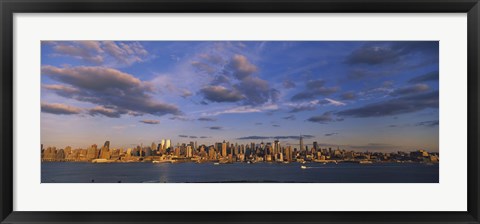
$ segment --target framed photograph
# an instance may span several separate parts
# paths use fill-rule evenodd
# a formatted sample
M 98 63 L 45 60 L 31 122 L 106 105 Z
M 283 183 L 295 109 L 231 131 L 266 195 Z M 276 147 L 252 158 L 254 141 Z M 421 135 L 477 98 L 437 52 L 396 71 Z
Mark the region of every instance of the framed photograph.
M 255 223 L 346 223 L 371 222 L 422 223 L 479 223 L 478 80 L 479 6 L 477 0 L 455 1 L 301 1 L 142 1 L 1 1 L 2 130 L 0 216 L 3 223 L 139 223 L 205 223 L 218 222 Z

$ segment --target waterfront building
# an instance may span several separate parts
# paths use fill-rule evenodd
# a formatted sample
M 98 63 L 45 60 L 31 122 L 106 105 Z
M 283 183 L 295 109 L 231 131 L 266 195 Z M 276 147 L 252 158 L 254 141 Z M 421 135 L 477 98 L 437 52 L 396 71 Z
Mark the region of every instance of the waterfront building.
M 215 148 L 212 146 L 211 145 L 208 149 L 208 159 L 211 160 L 215 160 L 217 159 L 216 156 Z
M 227 144 L 224 140 L 221 146 L 221 155 L 222 157 L 226 157 L 227 155 Z
M 151 150 L 154 151 L 158 148 L 157 147 L 155 143 L 156 142 L 152 142 L 151 146 Z
M 193 157 L 193 149 L 191 145 L 188 145 L 186 148 L 186 157 L 189 158 Z
M 177 146 L 174 150 L 174 154 L 176 157 L 180 157 L 180 148 L 178 147 Z
M 97 146 L 98 145 L 94 144 L 88 148 L 87 152 L 86 159 L 89 160 L 97 159 L 99 155 L 99 150 L 98 152 Z
M 165 143 L 165 148 L 167 149 L 171 147 L 171 140 L 169 139 L 167 139 Z
M 303 145 L 304 147 L 303 142 L 303 137 L 304 136 L 300 135 L 299 142 L 300 147 L 299 151 L 303 151 L 304 148 Z
M 289 162 L 293 161 L 292 160 L 292 152 L 293 154 L 291 146 L 287 146 L 285 150 L 285 157 L 286 157 L 285 159 Z
M 279 152 L 280 152 L 279 140 L 275 140 L 274 142 L 273 149 L 273 153 L 274 155 L 278 153 Z

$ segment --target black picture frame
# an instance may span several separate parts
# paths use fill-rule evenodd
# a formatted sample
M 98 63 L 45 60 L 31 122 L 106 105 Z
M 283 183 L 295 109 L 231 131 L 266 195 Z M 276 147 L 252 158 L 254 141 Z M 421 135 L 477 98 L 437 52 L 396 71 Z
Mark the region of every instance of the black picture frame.
M 1 55 L 0 66 L 2 73 L 0 80 L 1 86 L 1 119 L 0 180 L 0 220 L 4 223 L 146 223 L 205 223 L 220 222 L 253 223 L 364 223 L 376 222 L 415 223 L 479 223 L 479 166 L 478 139 L 479 85 L 479 20 L 480 8 L 478 0 L 316 0 L 233 0 L 226 1 L 216 0 L 86 0 L 0 0 L 1 16 Z M 468 14 L 468 180 L 468 211 L 464 212 L 296 212 L 25 212 L 13 211 L 13 129 L 13 72 L 13 13 L 173 13 L 171 12 L 190 13 L 333 13 L 453 13 L 462 12 Z

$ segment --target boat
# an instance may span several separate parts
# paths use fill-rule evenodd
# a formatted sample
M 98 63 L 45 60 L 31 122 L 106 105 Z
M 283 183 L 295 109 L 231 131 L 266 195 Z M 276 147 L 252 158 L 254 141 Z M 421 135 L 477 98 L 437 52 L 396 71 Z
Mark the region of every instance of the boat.
M 302 169 L 307 169 L 307 167 L 302 165 L 301 168 Z
M 214 165 L 219 165 L 221 163 L 215 162 Z
M 176 161 L 170 160 L 156 160 L 152 161 L 152 163 L 173 163 Z
M 90 162 L 95 163 L 107 163 L 112 162 L 106 159 L 95 159 Z

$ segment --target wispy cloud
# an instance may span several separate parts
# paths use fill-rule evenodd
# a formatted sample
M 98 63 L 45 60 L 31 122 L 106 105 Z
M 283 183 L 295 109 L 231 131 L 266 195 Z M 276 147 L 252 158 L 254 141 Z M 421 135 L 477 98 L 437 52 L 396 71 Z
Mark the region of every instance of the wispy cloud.
M 257 106 L 258 107 L 250 106 L 241 106 L 222 110 L 211 112 L 207 112 L 203 113 L 203 116 L 215 116 L 223 114 L 233 114 L 252 113 L 256 113 L 270 111 L 279 109 L 278 105 L 274 104 L 265 104 L 267 105 Z
M 88 114 L 89 114 L 92 116 L 102 115 L 107 117 L 114 118 L 119 118 L 122 114 L 122 112 L 109 108 L 107 108 L 102 106 L 98 106 L 88 110 Z
M 339 117 L 338 117 L 331 111 L 327 111 L 329 112 L 324 112 L 323 114 L 311 117 L 306 120 L 308 121 L 323 124 L 324 124 L 337 121 L 341 121 L 344 119 Z
M 416 123 L 416 124 L 414 125 L 419 126 L 434 127 L 439 125 L 439 120 L 433 120 L 429 121 L 425 121 Z
M 41 107 L 42 112 L 54 114 L 63 115 L 79 114 L 82 110 L 79 108 L 71 106 L 65 104 L 55 103 L 43 103 L 42 102 Z
M 426 93 L 419 94 L 406 96 L 387 100 L 376 103 L 369 104 L 356 108 L 340 111 L 336 114 L 343 116 L 360 117 L 376 117 L 389 116 L 420 111 L 429 108 L 438 108 L 439 102 L 438 91 L 434 91 Z
M 236 138 L 239 140 L 257 140 L 274 139 L 284 139 L 282 140 L 288 139 L 299 140 L 300 138 L 300 134 L 299 136 L 249 136 Z M 315 137 L 316 136 L 310 135 L 301 135 L 304 139 L 310 139 Z
M 302 91 L 294 95 L 291 99 L 292 101 L 296 101 L 312 99 L 319 96 L 327 96 L 336 92 L 340 89 L 339 88 L 335 86 L 333 87 L 329 87 L 325 86 L 326 82 L 325 80 L 321 79 L 318 79 L 314 80 L 309 80 L 305 85 L 305 89 Z
M 139 122 L 147 124 L 158 124 L 161 122 L 158 120 L 140 120 Z
M 196 120 L 203 121 L 216 121 L 217 119 L 216 118 L 208 117 L 201 117 Z
M 212 127 L 207 127 L 208 129 L 213 130 L 222 130 L 223 128 L 219 126 L 210 126 Z

